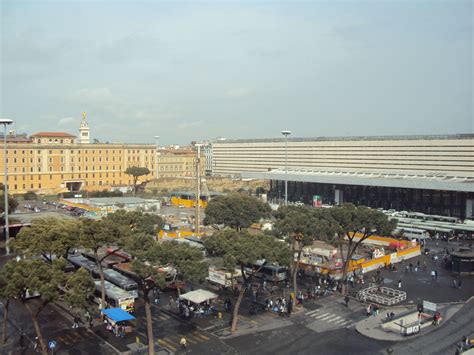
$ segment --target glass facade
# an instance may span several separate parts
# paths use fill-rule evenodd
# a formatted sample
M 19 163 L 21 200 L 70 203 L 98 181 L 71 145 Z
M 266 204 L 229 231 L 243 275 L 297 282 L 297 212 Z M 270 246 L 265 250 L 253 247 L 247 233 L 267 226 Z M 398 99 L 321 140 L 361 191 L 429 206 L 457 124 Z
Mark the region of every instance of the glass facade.
M 466 192 L 431 190 L 387 187 L 328 184 L 318 183 L 300 182 L 288 181 L 288 201 L 300 201 L 310 205 L 312 202 L 312 195 L 321 195 L 323 204 L 336 204 L 336 192 L 338 189 L 343 202 L 349 202 L 359 205 L 364 205 L 375 208 L 402 210 L 430 214 L 450 216 L 465 219 L 466 217 L 466 203 L 468 199 L 470 200 L 474 199 L 474 193 Z M 278 180 L 271 180 L 269 199 L 275 201 L 280 200 L 284 200 L 284 181 Z M 473 216 L 467 216 L 469 219 Z

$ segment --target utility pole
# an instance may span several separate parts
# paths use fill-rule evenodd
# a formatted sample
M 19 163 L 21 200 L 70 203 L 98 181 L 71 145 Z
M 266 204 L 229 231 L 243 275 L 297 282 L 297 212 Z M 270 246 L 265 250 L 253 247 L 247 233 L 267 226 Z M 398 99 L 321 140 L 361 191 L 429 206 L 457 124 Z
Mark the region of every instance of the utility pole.
M 200 167 L 200 152 L 201 144 L 197 143 L 199 144 L 196 144 L 197 149 L 196 166 L 196 201 L 195 222 L 195 231 L 196 235 L 199 235 L 200 231 L 200 199 L 201 191 L 200 184 L 201 186 Z

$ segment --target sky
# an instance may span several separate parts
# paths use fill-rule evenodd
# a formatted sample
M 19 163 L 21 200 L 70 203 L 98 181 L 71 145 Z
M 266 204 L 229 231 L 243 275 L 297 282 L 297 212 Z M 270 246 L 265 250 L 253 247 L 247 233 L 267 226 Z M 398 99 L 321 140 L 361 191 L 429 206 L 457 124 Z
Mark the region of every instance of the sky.
M 161 145 L 180 144 L 216 138 L 281 138 L 281 130 L 291 130 L 293 137 L 437 134 L 474 133 L 473 96 L 473 6 L 470 0 L 423 1 L 419 0 L 341 1 L 336 0 L 320 1 L 229 1 L 139 1 L 83 1 L 0 0 L 0 117 L 14 119 L 16 132 L 61 131 L 77 134 L 82 112 L 86 112 L 92 138 L 113 142 L 154 143 L 157 134 Z

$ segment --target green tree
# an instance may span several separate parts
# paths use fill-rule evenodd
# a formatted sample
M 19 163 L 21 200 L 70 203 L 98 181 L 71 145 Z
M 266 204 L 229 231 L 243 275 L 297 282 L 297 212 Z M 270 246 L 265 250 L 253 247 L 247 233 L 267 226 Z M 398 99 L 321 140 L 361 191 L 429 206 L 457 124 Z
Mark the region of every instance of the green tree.
M 142 167 L 132 166 L 133 167 L 128 167 L 125 172 L 125 174 L 130 175 L 133 177 L 133 194 L 135 197 L 137 185 L 138 179 L 141 175 L 142 176 L 150 174 L 150 170 L 146 167 Z
M 159 271 L 158 267 L 160 263 L 156 249 L 156 242 L 148 235 L 141 233 L 132 235 L 126 239 L 124 249 L 131 254 L 133 259 L 132 264 L 131 271 L 135 273 L 144 303 L 146 319 L 148 343 L 148 354 L 154 354 L 154 341 L 151 308 L 149 296 L 150 291 L 155 288 L 165 288 L 165 276 Z
M 116 246 L 121 243 L 127 232 L 124 228 L 111 220 L 106 219 L 97 221 L 89 219 L 84 219 L 82 222 L 82 226 L 80 235 L 79 244 L 84 248 L 91 251 L 94 256 L 95 261 L 98 268 L 101 286 L 101 308 L 105 308 L 106 303 L 105 290 L 105 281 L 102 263 L 104 259 L 111 254 L 106 253 L 105 255 L 99 257 L 99 249 L 105 247 Z M 116 250 L 121 249 L 118 246 Z
M 107 216 L 106 219 L 123 226 L 127 226 L 132 232 L 139 233 L 144 233 L 150 235 L 156 236 L 157 232 L 162 229 L 164 225 L 164 221 L 160 216 L 153 214 L 147 214 L 142 212 L 134 211 L 127 211 L 119 210 L 114 213 Z
M 84 301 L 92 293 L 93 287 L 93 282 L 89 275 L 82 271 L 68 276 L 64 271 L 64 260 L 55 260 L 51 266 L 42 260 L 21 259 L 20 261 L 12 260 L 8 261 L 0 271 L 0 279 L 7 280 L 3 287 L 2 296 L 11 299 L 16 299 L 27 309 L 32 319 L 33 324 L 40 343 L 42 354 L 47 355 L 48 351 L 46 343 L 41 331 L 41 327 L 38 320 L 40 312 L 50 303 L 60 300 L 68 302 L 73 307 L 82 305 Z M 34 294 L 38 294 L 38 300 L 32 300 L 29 296 Z
M 237 265 L 239 266 L 242 272 L 243 280 L 244 281 L 233 309 L 232 324 L 231 331 L 235 332 L 237 328 L 237 324 L 240 305 L 243 299 L 246 288 L 250 285 L 253 278 L 258 269 L 246 277 L 244 267 L 248 265 L 255 265 L 258 260 L 264 260 L 264 263 L 276 263 L 283 266 L 287 266 L 290 259 L 290 252 L 287 243 L 282 242 L 271 236 L 251 234 L 247 232 L 239 232 L 235 230 L 224 230 L 215 233 L 210 237 L 204 240 L 204 244 L 210 255 L 215 256 L 222 257 L 227 269 L 231 269 Z
M 274 227 L 276 234 L 283 237 L 286 237 L 290 244 L 292 253 L 290 262 L 293 287 L 293 291 L 296 296 L 298 291 L 297 278 L 297 274 L 300 267 L 301 256 L 303 248 L 310 245 L 317 239 L 323 239 L 327 240 L 333 238 L 336 231 L 332 224 L 328 223 L 328 209 L 317 209 L 306 206 L 281 206 L 275 214 L 277 220 Z
M 37 200 L 38 196 L 37 195 L 34 191 L 29 191 L 24 194 L 23 195 L 23 199 L 26 200 Z
M 8 196 L 8 203 L 9 213 L 11 213 L 15 211 L 18 206 L 18 202 L 13 196 L 9 195 Z M 4 185 L 0 183 L 0 212 L 2 215 L 5 211 L 4 190 Z M 4 225 L 5 224 L 3 215 L 0 220 L 2 225 Z
M 162 265 L 169 265 L 177 270 L 176 276 L 180 277 L 189 282 L 203 282 L 208 275 L 208 271 L 209 267 L 208 263 L 204 261 L 204 256 L 201 250 L 190 245 L 173 241 L 166 241 L 156 245 L 155 247 L 158 259 Z M 178 287 L 178 293 L 180 291 Z
M 336 228 L 336 237 L 335 241 L 340 250 L 341 257 L 343 262 L 343 280 L 347 280 L 348 267 L 353 255 L 361 244 L 372 235 L 390 235 L 397 225 L 398 221 L 394 219 L 390 220 L 385 214 L 377 210 L 362 206 L 357 206 L 347 203 L 340 206 L 329 209 L 329 218 L 328 222 Z M 347 293 L 347 288 L 344 283 L 343 289 L 343 293 Z M 347 241 L 347 248 L 345 254 L 343 246 Z
M 2 336 L 2 341 L 3 345 L 6 342 L 7 338 L 7 330 L 8 316 L 10 300 L 10 296 L 7 291 L 8 279 L 7 275 L 4 273 L 0 271 L 0 297 L 3 301 L 3 313 Z
M 205 210 L 205 217 L 203 221 L 205 225 L 217 225 L 222 224 L 225 226 L 240 230 L 243 228 L 247 228 L 253 223 L 258 222 L 261 218 L 270 216 L 271 210 L 270 206 L 257 198 L 244 194 L 235 193 L 229 195 L 219 196 L 209 201 L 209 202 Z
M 79 241 L 81 222 L 74 219 L 63 219 L 48 217 L 46 218 L 39 218 L 32 221 L 31 226 L 22 228 L 15 238 L 10 241 L 10 245 L 19 252 L 27 256 L 42 256 L 47 263 L 52 264 L 54 257 L 67 259 L 69 253 L 79 245 Z

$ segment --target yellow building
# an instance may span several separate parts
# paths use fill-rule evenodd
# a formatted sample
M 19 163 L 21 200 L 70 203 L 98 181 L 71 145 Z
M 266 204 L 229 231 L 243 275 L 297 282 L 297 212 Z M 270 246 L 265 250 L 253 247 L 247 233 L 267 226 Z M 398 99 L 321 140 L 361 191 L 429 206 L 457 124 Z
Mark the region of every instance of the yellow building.
M 133 166 L 146 167 L 150 170 L 150 174 L 138 178 L 140 182 L 156 178 L 156 145 L 150 144 L 89 143 L 89 128 L 84 116 L 79 130 L 80 134 L 79 139 L 75 136 L 68 133 L 58 132 L 40 132 L 32 135 L 28 138 L 7 137 L 7 161 L 9 194 L 21 194 L 31 190 L 41 194 L 55 194 L 68 191 L 95 190 L 109 189 L 113 187 L 127 187 L 132 185 L 132 177 L 124 173 L 127 168 Z M 0 152 L 0 181 L 4 183 L 4 163 L 3 148 Z
M 169 149 L 161 150 L 158 156 L 159 177 L 195 177 L 196 173 L 195 164 L 197 155 L 196 151 L 191 148 L 187 148 L 185 149 Z M 201 176 L 204 176 L 205 160 L 200 158 Z M 201 157 L 203 156 L 201 152 Z

